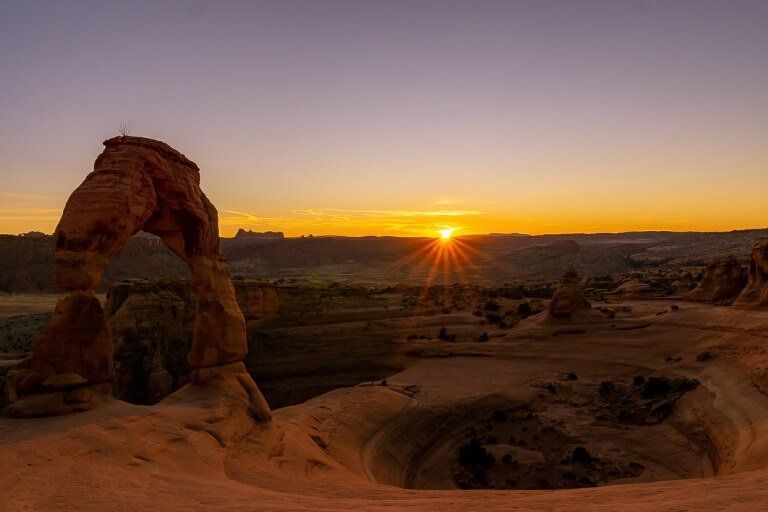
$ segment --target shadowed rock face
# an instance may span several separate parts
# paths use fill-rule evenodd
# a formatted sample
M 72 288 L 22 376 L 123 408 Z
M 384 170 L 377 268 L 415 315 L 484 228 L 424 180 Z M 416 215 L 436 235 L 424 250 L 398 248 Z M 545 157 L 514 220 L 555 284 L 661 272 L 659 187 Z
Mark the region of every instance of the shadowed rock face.
M 591 311 L 591 305 L 582 295 L 580 279 L 575 269 L 570 269 L 563 275 L 551 300 L 549 306 L 549 315 L 554 318 L 559 319 L 565 319 L 570 318 L 576 314 Z
M 193 370 L 192 382 L 203 382 L 219 375 L 236 373 L 238 379 L 250 396 L 255 414 L 268 418 L 268 409 L 253 381 L 242 384 L 247 377 L 242 360 L 247 352 L 245 321 L 235 299 L 235 293 L 219 244 L 217 211 L 201 190 L 198 166 L 163 142 L 137 137 L 117 137 L 104 142 L 106 148 L 96 160 L 94 170 L 70 196 L 54 235 L 55 257 L 54 279 L 57 286 L 70 290 L 60 299 L 54 318 L 35 346 L 29 362 L 29 374 L 19 382 L 21 396 L 44 393 L 46 380 L 61 374 L 79 375 L 87 385 L 102 385 L 115 377 L 112 363 L 113 349 L 103 312 L 94 293 L 108 260 L 125 246 L 130 237 L 140 230 L 156 235 L 189 266 L 192 277 L 192 290 L 197 303 L 193 333 L 193 343 L 186 359 Z M 9 409 L 9 414 L 25 415 L 23 398 Z M 66 407 L 58 409 L 54 406 L 42 414 L 60 414 L 71 410 Z
M 686 296 L 687 300 L 710 302 L 720 305 L 729 305 L 741 293 L 747 282 L 747 274 L 746 270 L 735 256 L 715 259 L 706 267 L 702 278 L 695 289 Z
M 768 238 L 760 238 L 755 243 L 752 249 L 748 273 L 748 281 L 745 288 L 734 302 L 734 305 L 743 306 L 759 307 L 768 305 Z
M 112 330 L 115 349 L 116 377 L 114 383 L 113 396 L 132 403 L 154 404 L 187 383 L 189 379 L 189 367 L 185 358 L 192 344 L 196 301 L 189 281 L 180 279 L 164 279 L 157 281 L 125 281 L 109 288 L 105 306 L 106 319 Z M 277 312 L 279 305 L 277 289 L 274 284 L 249 280 L 235 280 L 234 284 L 237 301 L 250 329 L 256 328 L 267 317 Z

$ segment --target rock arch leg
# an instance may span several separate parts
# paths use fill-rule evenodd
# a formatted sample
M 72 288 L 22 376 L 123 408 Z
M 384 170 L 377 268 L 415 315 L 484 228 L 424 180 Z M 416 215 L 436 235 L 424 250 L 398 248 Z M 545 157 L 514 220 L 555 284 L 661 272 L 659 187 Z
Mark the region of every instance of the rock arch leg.
M 147 219 L 154 205 L 154 191 L 150 182 L 137 173 L 99 173 L 93 172 L 71 195 L 55 233 L 55 283 L 68 291 L 58 299 L 53 316 L 36 342 L 31 355 L 15 372 L 16 393 L 22 398 L 9 407 L 5 414 L 13 416 L 40 416 L 64 414 L 92 408 L 109 394 L 114 376 L 112 334 L 107 324 L 103 309 L 95 293 L 108 259 L 118 252 Z M 131 206 L 125 197 L 140 196 L 140 200 Z

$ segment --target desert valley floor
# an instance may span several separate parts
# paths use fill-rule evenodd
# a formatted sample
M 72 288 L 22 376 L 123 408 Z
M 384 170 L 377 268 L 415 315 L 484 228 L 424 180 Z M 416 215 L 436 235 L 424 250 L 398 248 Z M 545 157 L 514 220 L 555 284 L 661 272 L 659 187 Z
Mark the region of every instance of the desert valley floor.
M 153 406 L 133 405 L 115 400 L 92 411 L 60 417 L 29 419 L 0 419 L 1 510 L 133 510 L 161 506 L 169 510 L 583 510 L 765 510 L 768 492 L 768 377 L 762 372 L 768 362 L 768 310 L 726 307 L 671 300 L 639 300 L 592 304 L 617 312 L 611 317 L 595 312 L 562 323 L 543 312 L 525 318 L 511 328 L 488 330 L 488 342 L 413 339 L 401 343 L 424 348 L 402 371 L 383 380 L 333 390 L 302 403 L 274 410 L 271 423 L 258 424 L 214 385 L 185 387 Z M 490 469 L 481 460 L 465 461 L 463 481 L 470 489 L 480 482 L 513 490 L 457 490 L 454 479 L 462 456 L 471 459 L 473 442 L 496 456 Z M 564 489 L 579 480 L 598 487 Z M 518 486 L 532 486 L 541 490 L 514 490 Z

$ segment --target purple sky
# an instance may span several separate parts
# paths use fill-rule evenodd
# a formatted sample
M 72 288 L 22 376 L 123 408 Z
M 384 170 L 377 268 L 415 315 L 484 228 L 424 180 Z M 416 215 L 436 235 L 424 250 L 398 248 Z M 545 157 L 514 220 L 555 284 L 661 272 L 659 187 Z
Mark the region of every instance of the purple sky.
M 636 229 L 723 229 L 768 226 L 768 1 L 446 1 L 315 1 L 299 2 L 53 2 L 0 2 L 0 232 L 52 231 L 68 194 L 81 182 L 101 148 L 101 140 L 115 135 L 121 122 L 131 121 L 134 134 L 165 140 L 201 165 L 204 189 L 221 211 L 223 235 L 240 228 L 285 229 L 288 233 L 427 234 L 444 226 L 459 227 L 459 234 L 494 231 L 525 232 L 610 231 Z

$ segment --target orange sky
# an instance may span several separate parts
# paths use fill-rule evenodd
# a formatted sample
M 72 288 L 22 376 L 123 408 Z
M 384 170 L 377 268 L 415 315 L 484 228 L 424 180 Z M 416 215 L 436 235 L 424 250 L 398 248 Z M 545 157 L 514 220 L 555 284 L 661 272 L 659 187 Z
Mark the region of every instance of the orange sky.
M 644 230 L 727 230 L 768 226 L 768 150 L 768 2 L 521 1 L 517 2 L 336 2 L 207 3 L 139 2 L 106 6 L 85 0 L 53 3 L 40 10 L 21 2 L 2 6 L 0 18 L 0 232 L 53 231 L 68 194 L 84 179 L 105 138 L 116 135 L 121 122 L 131 122 L 132 134 L 165 140 L 200 165 L 203 189 L 219 209 L 223 236 L 232 235 L 238 228 L 285 231 L 289 235 L 434 235 L 443 227 L 457 227 L 457 235 L 494 232 L 551 233 Z

